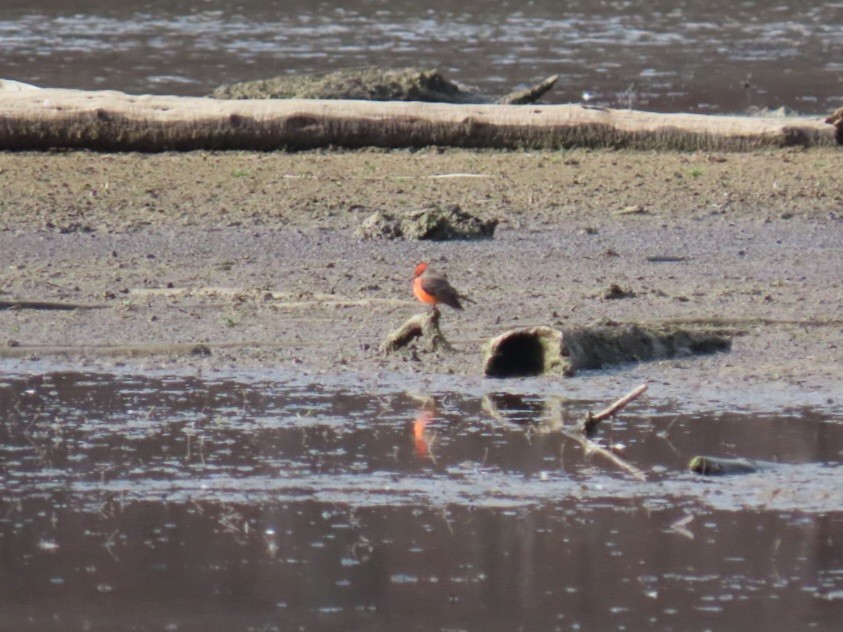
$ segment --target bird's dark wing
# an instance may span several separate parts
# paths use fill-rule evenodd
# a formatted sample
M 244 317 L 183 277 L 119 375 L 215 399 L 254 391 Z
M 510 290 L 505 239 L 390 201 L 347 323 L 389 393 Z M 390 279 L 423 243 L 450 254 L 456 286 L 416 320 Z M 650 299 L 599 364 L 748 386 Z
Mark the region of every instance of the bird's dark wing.
M 423 290 L 437 298 L 441 302 L 455 309 L 462 310 L 457 291 L 453 288 L 445 277 L 437 273 L 426 273 L 421 278 L 421 285 Z

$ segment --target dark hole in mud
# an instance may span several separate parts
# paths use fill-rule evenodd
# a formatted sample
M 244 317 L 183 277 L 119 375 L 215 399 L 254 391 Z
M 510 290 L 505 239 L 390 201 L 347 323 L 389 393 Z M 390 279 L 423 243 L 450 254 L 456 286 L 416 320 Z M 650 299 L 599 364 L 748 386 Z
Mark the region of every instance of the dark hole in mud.
M 537 336 L 531 333 L 513 335 L 504 341 L 498 346 L 495 354 L 490 358 L 486 368 L 486 376 L 499 378 L 536 376 L 542 374 L 545 369 L 545 346 Z
M 731 341 L 727 339 L 720 339 L 713 338 L 709 339 L 705 339 L 691 340 L 689 343 L 689 348 L 692 353 L 697 354 L 711 354 L 731 349 Z

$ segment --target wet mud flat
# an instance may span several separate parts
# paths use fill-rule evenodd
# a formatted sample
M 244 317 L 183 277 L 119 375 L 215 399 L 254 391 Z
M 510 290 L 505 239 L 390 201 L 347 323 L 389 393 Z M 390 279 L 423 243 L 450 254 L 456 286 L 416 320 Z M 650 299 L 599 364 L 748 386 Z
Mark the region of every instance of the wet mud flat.
M 0 474 L 3 484 L 0 518 L 0 628 L 29 629 L 475 629 L 689 628 L 836 629 L 843 606 L 843 547 L 840 542 L 841 376 L 840 326 L 843 231 L 839 152 L 822 150 L 713 155 L 618 152 L 394 152 L 176 155 L 0 154 L 0 271 L 0 331 Z M 480 377 L 480 347 L 489 336 L 519 325 L 578 326 L 607 319 L 618 322 L 677 321 L 720 332 L 734 340 L 729 353 L 624 366 L 575 376 L 491 381 Z M 353 232 L 374 210 L 418 208 L 431 202 L 450 204 L 501 220 L 494 240 L 467 242 L 360 241 Z M 429 259 L 478 304 L 441 316 L 456 353 L 432 352 L 422 344 L 385 358 L 376 348 L 386 333 L 422 308 L 410 295 L 412 266 Z M 644 481 L 565 434 L 566 425 L 644 382 L 651 388 L 597 435 L 598 444 L 644 473 Z M 755 474 L 710 479 L 688 472 L 688 459 L 696 455 L 767 460 L 776 466 Z M 37 308 L 37 302 L 76 304 L 69 310 Z M 626 299 L 605 298 L 612 283 L 624 289 Z
M 771 379 L 826 384 L 839 378 L 843 218 L 839 150 L 800 150 L 717 155 L 638 152 L 326 152 L 124 155 L 73 153 L 0 155 L 5 197 L 0 203 L 0 301 L 12 309 L 0 310 L 0 355 L 19 358 L 65 355 L 107 364 L 136 355 L 143 366 L 298 366 L 326 372 L 344 371 L 478 374 L 482 342 L 510 327 L 523 325 L 576 326 L 598 321 L 639 322 L 682 321 L 735 335 L 732 353 L 680 366 L 691 384 L 725 372 L 732 379 Z M 441 327 L 460 352 L 452 354 L 431 353 L 423 346 L 384 359 L 377 347 L 387 333 L 422 308 L 410 291 L 411 268 L 427 259 L 477 302 L 464 312 L 446 312 Z M 466 212 L 500 221 L 494 239 L 468 242 L 362 241 L 354 232 L 374 211 L 418 209 L 430 204 L 459 204 Z M 78 310 L 28 309 L 20 300 L 68 302 Z M 606 298 L 612 285 L 621 289 L 622 300 Z M 654 365 L 654 376 L 673 365 Z

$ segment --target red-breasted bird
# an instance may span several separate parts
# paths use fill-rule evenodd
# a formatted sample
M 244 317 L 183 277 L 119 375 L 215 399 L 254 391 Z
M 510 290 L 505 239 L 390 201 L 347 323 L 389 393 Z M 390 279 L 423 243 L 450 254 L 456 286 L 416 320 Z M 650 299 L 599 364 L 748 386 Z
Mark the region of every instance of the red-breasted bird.
M 461 294 L 454 289 L 444 275 L 432 270 L 426 262 L 422 262 L 415 266 L 413 277 L 413 293 L 421 302 L 431 305 L 435 309 L 438 304 L 442 303 L 458 310 L 463 310 L 460 299 L 474 303 L 471 299 Z

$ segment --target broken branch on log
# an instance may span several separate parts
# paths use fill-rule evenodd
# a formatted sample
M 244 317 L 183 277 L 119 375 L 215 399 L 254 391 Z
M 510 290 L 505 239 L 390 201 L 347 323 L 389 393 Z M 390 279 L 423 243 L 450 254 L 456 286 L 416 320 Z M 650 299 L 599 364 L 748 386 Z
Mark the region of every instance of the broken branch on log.
M 513 92 L 503 97 L 497 101 L 498 104 L 507 105 L 522 105 L 536 102 L 556 84 L 559 79 L 559 74 L 551 76 L 539 83 L 526 89 Z

